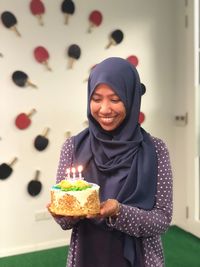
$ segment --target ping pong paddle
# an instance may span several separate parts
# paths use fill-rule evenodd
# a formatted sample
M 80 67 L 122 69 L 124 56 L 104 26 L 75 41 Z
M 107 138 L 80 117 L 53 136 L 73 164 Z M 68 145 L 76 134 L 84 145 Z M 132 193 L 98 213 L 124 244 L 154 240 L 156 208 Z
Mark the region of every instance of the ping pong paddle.
M 18 30 L 16 26 L 17 24 L 17 20 L 15 15 L 9 11 L 4 11 L 1 15 L 1 19 L 4 26 L 9 29 L 14 31 L 17 35 L 17 36 L 21 37 L 21 35 Z
M 144 122 L 145 118 L 145 114 L 142 112 L 140 112 L 139 115 L 139 121 L 138 119 L 139 124 L 142 124 Z
M 34 140 L 34 147 L 37 149 L 35 150 L 42 151 L 48 146 L 49 142 L 48 138 L 47 137 L 48 134 L 50 129 L 48 127 L 46 128 L 45 128 L 42 135 L 37 135 L 35 139 Z
M 88 33 L 91 33 L 93 28 L 100 26 L 100 25 L 102 22 L 103 17 L 101 12 L 97 10 L 95 10 L 91 12 L 89 16 L 89 24 Z
M 124 37 L 124 35 L 122 31 L 118 29 L 116 30 L 115 30 L 112 32 L 111 33 L 109 37 L 109 42 L 106 47 L 107 50 L 109 48 L 113 45 L 114 46 L 122 42 L 122 41 Z
M 80 47 L 76 44 L 73 44 L 69 46 L 68 49 L 67 53 L 68 55 L 69 60 L 68 63 L 68 68 L 71 68 L 69 69 L 73 68 L 73 65 L 75 61 L 79 59 L 81 55 L 81 51 Z
M 35 48 L 34 51 L 34 56 L 37 61 L 37 62 L 41 63 L 45 66 L 47 70 L 51 71 L 52 70 L 50 66 L 49 65 L 48 60 L 50 56 L 49 57 L 49 53 L 48 51 L 45 47 L 41 46 L 39 46 Z
M 28 193 L 32 196 L 34 197 L 34 196 L 38 195 L 41 191 L 42 187 L 42 183 L 39 180 L 40 171 L 38 170 L 36 170 L 35 174 L 32 180 L 28 183 L 27 188 Z
M 34 109 L 32 109 L 29 113 L 25 114 L 27 113 L 22 113 L 18 114 L 16 118 L 15 119 L 15 124 L 18 129 L 22 130 L 28 128 L 31 124 L 31 119 L 32 115 L 37 111 Z
M 31 0 L 30 5 L 30 9 L 32 14 L 37 17 L 39 24 L 39 25 L 43 26 L 44 24 L 43 19 L 43 15 L 45 12 L 45 7 L 42 1 L 40 0 Z
M 17 159 L 17 157 L 14 157 L 12 161 L 8 164 L 9 163 L 2 163 L 0 166 L 0 179 L 3 180 L 7 178 L 12 174 L 13 170 L 13 168 L 12 168 L 15 163 L 16 163 Z
M 25 72 L 21 71 L 18 70 L 18 71 L 13 72 L 12 77 L 13 82 L 17 85 L 17 86 L 22 87 L 30 86 L 34 88 L 37 88 L 37 86 L 30 81 L 28 76 Z
M 146 87 L 142 82 L 141 84 L 141 95 L 144 95 L 146 92 Z
M 134 55 L 131 55 L 127 57 L 126 60 L 127 60 L 133 65 L 134 65 L 136 68 L 139 62 L 138 58 Z
M 69 20 L 69 17 L 74 14 L 75 10 L 75 5 L 73 1 L 71 0 L 64 0 L 62 3 L 61 7 L 61 11 L 64 13 L 65 19 L 65 24 L 68 24 Z

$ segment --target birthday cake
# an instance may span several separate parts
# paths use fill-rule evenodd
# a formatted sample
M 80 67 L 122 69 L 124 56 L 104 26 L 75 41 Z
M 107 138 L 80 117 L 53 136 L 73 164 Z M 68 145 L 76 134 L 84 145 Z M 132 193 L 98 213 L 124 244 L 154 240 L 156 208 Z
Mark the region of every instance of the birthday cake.
M 99 187 L 97 184 L 89 183 L 83 179 L 76 178 L 74 179 L 65 179 L 55 185 L 51 189 L 51 201 L 50 210 L 54 213 L 58 215 L 71 216 L 94 215 L 99 213 L 100 208 L 99 193 Z

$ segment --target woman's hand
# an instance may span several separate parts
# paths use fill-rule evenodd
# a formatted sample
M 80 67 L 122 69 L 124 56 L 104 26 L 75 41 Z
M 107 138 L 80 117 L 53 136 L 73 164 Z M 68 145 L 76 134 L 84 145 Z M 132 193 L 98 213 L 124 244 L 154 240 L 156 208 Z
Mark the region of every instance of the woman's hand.
M 86 218 L 100 218 L 113 217 L 117 216 L 118 212 L 119 212 L 120 208 L 119 202 L 115 199 L 109 199 L 101 203 L 100 208 L 100 214 L 96 216 L 92 215 L 87 215 Z

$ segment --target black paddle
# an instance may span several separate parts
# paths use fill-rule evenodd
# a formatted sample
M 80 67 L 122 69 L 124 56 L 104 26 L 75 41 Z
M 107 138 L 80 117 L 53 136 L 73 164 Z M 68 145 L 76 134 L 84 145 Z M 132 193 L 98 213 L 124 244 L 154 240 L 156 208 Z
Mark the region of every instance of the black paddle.
M 17 157 L 15 157 L 9 164 L 5 163 L 2 163 L 0 166 L 0 179 L 3 180 L 7 178 L 12 174 L 13 170 L 12 166 L 14 165 L 17 160 Z
M 4 26 L 9 29 L 13 30 L 17 35 L 18 36 L 20 37 L 21 35 L 17 29 L 16 24 L 17 24 L 17 20 L 14 14 L 8 11 L 4 11 L 1 15 L 1 19 Z
M 69 20 L 69 17 L 74 14 L 75 10 L 75 5 L 73 1 L 71 0 L 64 0 L 62 3 L 61 7 L 61 11 L 64 13 L 65 17 L 65 24 L 68 24 Z
M 69 46 L 68 49 L 67 53 L 68 53 L 69 60 L 68 64 L 68 68 L 72 68 L 75 61 L 79 59 L 81 55 L 81 51 L 80 47 L 76 44 L 73 44 Z
M 118 29 L 116 30 L 115 30 L 112 32 L 111 33 L 109 37 L 109 42 L 107 46 L 106 47 L 107 50 L 111 45 L 115 45 L 114 46 L 122 42 L 122 41 L 124 37 L 124 35 L 122 31 Z
M 36 136 L 36 138 L 34 140 L 34 147 L 37 149 L 35 150 L 42 151 L 47 148 L 47 147 L 49 143 L 49 141 L 47 137 L 48 133 L 50 129 L 49 128 L 45 128 L 43 134 L 41 135 Z
M 28 183 L 27 188 L 28 193 L 32 196 L 35 196 L 39 194 L 42 188 L 42 184 L 39 180 L 40 171 L 38 170 L 36 170 L 35 174 L 33 179 Z
M 37 88 L 37 86 L 30 81 L 28 76 L 25 72 L 21 71 L 15 71 L 14 73 L 13 71 L 12 78 L 13 81 L 17 86 L 22 87 L 30 86 L 34 88 Z

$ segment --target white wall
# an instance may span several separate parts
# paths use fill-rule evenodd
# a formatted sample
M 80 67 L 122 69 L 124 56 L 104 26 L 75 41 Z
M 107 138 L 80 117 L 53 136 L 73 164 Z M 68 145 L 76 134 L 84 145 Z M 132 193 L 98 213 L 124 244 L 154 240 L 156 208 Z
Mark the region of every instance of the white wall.
M 124 1 L 116 0 L 113 7 L 113 1 L 82 0 L 75 0 L 76 12 L 67 25 L 63 25 L 63 16 L 60 11 L 60 5 L 62 1 L 43 1 L 46 7 L 43 27 L 39 26 L 36 19 L 29 11 L 28 1 L 22 0 L 1 0 L 1 12 L 8 10 L 14 13 L 18 19 L 18 29 L 22 35 L 21 39 L 1 24 L 0 29 L 1 36 L 0 51 L 5 55 L 0 60 L 0 137 L 0 162 L 9 162 L 14 156 L 18 156 L 18 161 L 15 165 L 13 174 L 6 180 L 0 182 L 1 215 L 0 224 L 0 255 L 3 256 L 56 246 L 63 245 L 69 242 L 69 233 L 64 232 L 51 220 L 35 221 L 35 212 L 43 211 L 50 198 L 49 190 L 54 182 L 61 144 L 64 142 L 65 132 L 69 130 L 74 134 L 83 129 L 86 116 L 86 85 L 83 81 L 88 75 L 90 67 L 108 56 L 119 56 L 125 58 L 133 54 L 139 58 L 138 70 L 142 81 L 147 87 L 147 92 L 143 98 L 142 110 L 146 115 L 144 127 L 154 135 L 163 139 L 168 145 L 172 159 L 174 159 L 174 93 L 176 89 L 175 78 L 176 68 L 173 63 L 176 55 L 175 37 L 179 29 L 174 26 L 176 15 L 174 7 L 174 1 L 156 0 L 149 1 L 143 0 L 128 0 Z M 33 48 L 38 45 L 42 45 L 47 47 L 50 53 L 50 65 L 54 71 L 48 72 L 33 59 Z M 30 80 L 38 85 L 38 90 L 20 88 L 13 84 L 11 77 L 14 70 L 22 70 L 28 73 Z M 31 127 L 25 130 L 20 130 L 15 127 L 14 122 L 16 115 L 22 112 L 27 112 L 34 107 L 38 111 L 33 117 Z M 71 71 L 67 69 L 66 48 L 73 43 L 79 44 L 82 50 L 82 56 Z M 51 129 L 49 134 L 50 144 L 46 151 L 40 152 L 36 151 L 33 146 L 33 140 L 47 125 Z M 41 171 L 41 180 L 43 187 L 41 194 L 36 197 L 29 196 L 26 189 L 27 184 L 32 178 L 36 169 Z M 90 34 L 86 33 L 88 26 L 88 14 L 95 9 L 100 10 L 103 14 L 103 24 Z M 123 30 L 125 37 L 122 43 L 105 51 L 109 33 L 117 28 Z

